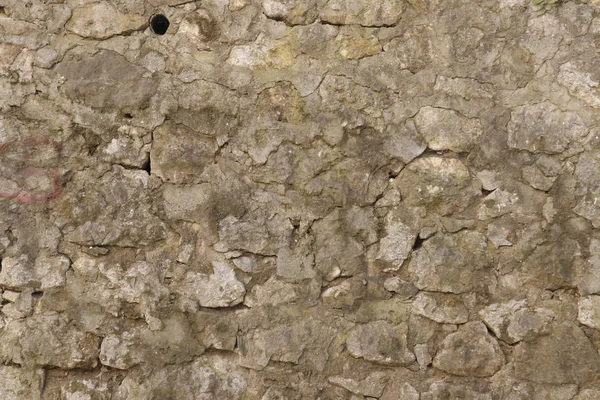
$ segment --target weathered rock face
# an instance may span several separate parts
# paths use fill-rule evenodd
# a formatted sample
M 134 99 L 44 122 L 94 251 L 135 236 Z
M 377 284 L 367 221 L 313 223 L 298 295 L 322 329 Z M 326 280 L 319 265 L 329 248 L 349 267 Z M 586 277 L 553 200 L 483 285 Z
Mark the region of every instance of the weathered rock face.
M 467 151 L 476 144 L 477 140 L 483 133 L 483 128 L 477 119 L 471 120 L 455 111 L 427 106 L 422 108 L 417 114 L 414 121 L 418 131 L 426 142 L 428 147 L 433 150 L 451 150 L 458 153 Z
M 541 16 L 529 0 L 472 1 L 372 0 L 75 0 L 0 0 L 0 400 L 325 399 L 435 400 L 440 399 L 527 400 L 600 399 L 600 71 L 597 59 L 600 43 L 600 1 L 563 1 Z
M 422 290 L 438 292 L 459 293 L 482 291 L 492 286 L 495 278 L 490 268 L 491 258 L 485 236 L 476 232 L 463 231 L 452 235 L 436 235 L 426 241 L 416 253 L 408 266 L 408 270 L 416 287 Z
M 559 384 L 572 382 L 581 384 L 595 378 L 600 371 L 600 356 L 597 351 L 581 329 L 572 323 L 564 323 L 557 326 L 549 335 L 540 337 L 534 341 L 521 343 L 516 347 L 514 365 L 516 374 L 535 382 L 539 382 Z
M 402 324 L 397 326 L 391 325 L 384 321 L 375 321 L 375 322 L 363 325 L 359 325 L 350 332 L 346 344 L 348 350 L 352 356 L 365 359 L 374 362 L 389 365 L 408 365 L 415 361 L 415 356 L 407 348 L 406 340 L 407 326 Z
M 499 345 L 495 339 L 487 333 L 487 330 L 484 324 L 480 322 L 469 322 L 456 332 L 447 336 L 442 343 L 441 347 L 433 361 L 433 366 L 451 374 L 463 376 L 476 376 L 481 377 L 490 376 L 497 372 L 504 364 L 504 357 Z

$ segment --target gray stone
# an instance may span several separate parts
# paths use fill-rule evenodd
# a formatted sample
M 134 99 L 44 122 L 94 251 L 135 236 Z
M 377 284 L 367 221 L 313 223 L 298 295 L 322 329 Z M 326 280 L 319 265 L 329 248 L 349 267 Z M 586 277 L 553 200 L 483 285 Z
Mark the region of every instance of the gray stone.
M 482 220 L 486 220 L 499 217 L 516 211 L 518 203 L 520 199 L 519 194 L 499 189 L 493 191 L 491 194 L 487 195 L 479 207 L 477 214 L 478 219 Z
M 493 304 L 480 311 L 479 314 L 484 322 L 494 333 L 496 337 L 508 343 L 513 344 L 525 339 L 532 339 L 541 334 L 546 334 L 549 332 L 551 323 L 556 316 L 549 309 L 539 308 L 532 310 L 528 308 L 525 301 L 513 301 L 507 303 L 499 304 Z
M 202 330 L 197 321 L 189 321 L 184 314 L 177 312 L 161 320 L 161 327 L 157 329 L 151 326 L 140 326 L 126 329 L 119 333 L 106 335 L 101 342 L 99 358 L 101 363 L 110 367 L 120 369 L 129 369 L 136 366 L 145 367 L 162 367 L 166 365 L 183 363 L 188 362 L 204 353 L 207 347 L 215 344 L 207 332 Z M 220 328 L 226 328 L 222 324 Z
M 363 244 L 349 232 L 345 229 L 345 223 L 336 210 L 323 219 L 314 223 L 313 230 L 315 234 L 315 266 L 326 280 L 332 280 L 340 276 L 352 276 L 363 271 L 365 267 L 364 254 L 365 249 Z
M 514 372 L 516 376 L 535 382 L 559 384 L 566 383 L 573 383 L 582 384 L 594 378 L 600 370 L 600 356 L 592 344 L 581 329 L 572 323 L 564 322 L 556 326 L 550 335 L 542 336 L 531 342 L 522 342 L 516 347 L 514 357 Z
M 479 233 L 471 231 L 462 231 L 452 235 L 444 235 L 438 234 L 425 241 L 408 266 L 408 270 L 413 277 L 415 286 L 421 290 L 455 293 L 460 293 L 481 290 L 493 284 L 494 280 L 489 269 L 491 261 L 491 255 L 489 254 L 485 237 Z
M 350 331 L 346 343 L 348 350 L 352 356 L 385 365 L 409 365 L 415 361 L 415 357 L 413 353 L 407 349 L 407 327 L 405 324 L 395 325 L 390 324 L 384 321 L 376 321 L 368 324 L 358 325 Z
M 102 39 L 121 34 L 126 34 L 142 28 L 145 24 L 145 20 L 142 16 L 133 14 L 124 14 L 120 12 L 111 5 L 106 3 L 94 3 L 83 7 L 74 9 L 70 20 L 66 27 L 70 31 L 81 36 L 91 38 Z
M 463 163 L 457 159 L 432 156 L 419 158 L 409 164 L 400 174 L 393 184 L 398 187 L 407 205 L 427 207 L 428 211 L 442 215 L 446 215 L 464 210 L 475 197 L 480 193 L 469 171 Z
M 216 250 L 224 252 L 234 250 L 245 250 L 250 252 L 259 254 L 264 250 L 268 243 L 268 233 L 264 225 L 256 223 L 258 221 L 240 220 L 234 216 L 230 215 L 219 222 L 219 234 L 220 242 L 215 245 Z
M 317 17 L 317 9 L 316 0 L 307 1 L 289 0 L 263 0 L 262 2 L 263 10 L 266 16 L 276 20 L 282 20 L 290 25 L 307 25 L 315 21 Z
M 64 286 L 65 282 L 65 274 L 70 265 L 70 260 L 64 256 L 60 255 L 51 256 L 46 254 L 42 254 L 34 260 L 30 261 L 27 255 L 23 255 L 18 258 L 7 257 L 2 260 L 2 266 L 0 274 L 0 285 L 11 288 L 22 288 L 27 287 L 43 289 Z
M 546 101 L 537 104 L 516 107 L 511 114 L 511 119 L 508 125 L 508 144 L 511 148 L 528 151 L 534 153 L 558 154 L 567 151 L 572 154 L 582 151 L 581 142 L 589 131 L 578 114 L 572 111 L 564 112 L 550 102 Z
M 337 308 L 351 307 L 361 298 L 365 297 L 367 286 L 367 280 L 360 276 L 347 279 L 338 285 L 333 286 L 324 290 L 322 294 L 323 304 L 330 307 Z
M 587 219 L 597 228 L 600 226 L 600 207 L 597 203 L 597 198 L 600 193 L 600 181 L 594 172 L 600 165 L 600 157 L 594 152 L 590 153 L 586 152 L 580 156 L 579 160 L 575 169 L 575 175 L 578 181 L 578 187 L 576 204 L 573 210 L 575 213 Z
M 110 245 L 125 246 L 130 246 L 136 243 L 142 243 L 146 245 L 164 239 L 166 232 L 166 225 L 156 216 L 151 213 L 149 179 L 147 172 L 142 170 L 132 170 L 119 166 L 114 166 L 99 177 L 89 170 L 78 173 L 72 178 L 75 183 L 84 186 L 85 190 L 78 189 L 73 193 L 68 192 L 63 205 L 64 209 L 64 218 L 71 218 L 65 230 L 65 239 L 70 242 L 85 246 L 106 246 Z
M 491 392 L 494 397 L 503 398 L 509 398 L 517 400 L 525 400 L 529 399 L 542 400 L 546 399 L 567 400 L 572 400 L 580 388 L 575 384 L 558 384 L 536 383 L 521 379 L 524 377 L 512 377 L 512 365 L 509 365 L 500 371 L 491 378 Z
M 391 157 L 397 158 L 404 163 L 408 164 L 423 153 L 428 148 L 426 144 L 415 129 L 411 129 L 410 126 L 390 126 L 389 128 L 390 137 L 386 146 L 385 151 L 388 152 Z
M 570 94 L 580 99 L 593 108 L 600 108 L 600 96 L 597 92 L 600 78 L 592 65 L 586 65 L 582 66 L 575 62 L 568 62 L 561 65 L 559 74 L 557 76 L 557 81 L 568 89 Z
M 465 376 L 476 376 L 481 377 L 490 376 L 497 372 L 504 364 L 504 356 L 496 340 L 488 334 L 486 326 L 481 322 L 470 322 L 461 327 L 458 331 L 447 336 L 442 343 L 441 348 L 438 352 L 433 361 L 434 367 L 454 375 Z
M 411 305 L 396 297 L 394 297 L 388 300 L 368 300 L 361 302 L 359 307 L 355 314 L 356 322 L 365 323 L 370 321 L 383 320 L 395 325 L 407 322 L 411 311 Z
M 0 366 L 0 392 L 5 400 L 18 400 L 25 399 L 38 400 L 42 398 L 42 391 L 44 379 L 44 375 L 43 370 L 21 368 L 13 366 Z
M 336 336 L 337 324 L 333 321 L 326 325 L 315 319 L 299 320 L 295 314 L 291 320 L 285 320 L 278 322 L 274 322 L 265 327 L 256 327 L 256 323 L 261 321 L 250 321 L 253 328 L 247 331 L 244 325 L 240 327 L 242 331 L 238 336 L 238 346 L 241 357 L 239 362 L 240 366 L 260 371 L 266 368 L 270 360 L 296 364 L 305 364 L 322 372 L 329 357 L 327 350 Z M 268 321 L 267 317 L 262 321 Z
M 175 185 L 166 184 L 164 187 L 163 197 L 165 205 L 164 205 L 167 216 L 171 219 L 176 220 L 183 220 L 200 222 L 204 219 L 203 214 L 210 210 L 211 204 L 212 185 L 208 184 L 191 185 L 183 187 L 179 187 Z
M 296 282 L 313 278 L 316 274 L 314 270 L 314 254 L 310 253 L 309 248 L 309 243 L 299 243 L 293 250 L 288 248 L 281 248 L 277 254 L 277 275 L 282 278 L 289 281 Z
M 398 23 L 404 11 L 405 5 L 401 1 L 395 0 L 373 1 L 375 0 L 360 0 L 355 2 L 348 0 L 329 0 L 320 13 L 320 19 L 325 22 L 337 25 L 355 24 L 363 26 L 382 26 L 393 25 Z
M 599 395 L 600 397 L 600 390 L 594 389 L 585 389 L 583 390 L 582 390 L 578 393 L 571 399 L 576 400 L 592 400 L 598 398 Z
M 420 400 L 434 400 L 446 398 L 459 399 L 487 400 L 491 400 L 493 398 L 491 394 L 476 390 L 468 385 L 461 385 L 442 382 L 435 382 L 430 386 L 428 391 L 421 393 Z
M 242 370 L 229 360 L 217 360 L 210 356 L 181 365 L 170 365 L 155 371 L 149 376 L 141 376 L 134 374 L 129 374 L 119 384 L 114 396 L 115 400 L 136 399 L 146 399 L 154 396 L 167 397 L 171 395 L 174 390 L 178 393 L 178 397 L 183 400 L 209 400 L 217 398 L 228 399 L 242 399 L 244 395 L 249 389 L 249 384 Z
M 429 351 L 427 344 L 418 344 L 414 346 L 414 353 L 416 357 L 419 368 L 422 371 L 427 369 L 429 365 L 431 365 L 433 358 Z
M 600 329 L 600 296 L 588 296 L 580 298 L 579 303 L 578 321 L 583 324 L 592 328 L 596 329 Z
M 472 229 L 475 225 L 477 221 L 468 219 L 467 220 L 461 219 L 457 219 L 445 217 L 440 217 L 440 221 L 446 231 L 450 233 L 455 233 L 460 231 L 464 229 Z
M 156 80 L 150 79 L 149 75 L 144 68 L 131 64 L 122 56 L 111 51 L 101 51 L 91 56 L 85 56 L 80 59 L 64 61 L 57 66 L 56 70 L 66 80 L 64 90 L 68 97 L 76 101 L 80 100 L 91 107 L 138 107 L 148 104 L 149 100 L 156 92 L 158 86 Z M 96 5 L 100 7 L 111 7 L 100 5 Z
M 275 277 L 271 277 L 263 284 L 253 286 L 249 293 L 248 293 L 243 303 L 249 307 L 259 307 L 265 305 L 272 305 L 274 306 L 291 303 L 314 303 L 319 296 L 321 287 L 319 283 L 315 281 L 306 282 L 299 284 L 293 283 L 289 283 Z
M 370 374 L 365 378 L 361 380 L 358 380 L 350 378 L 345 378 L 341 376 L 335 376 L 328 378 L 328 381 L 334 385 L 342 387 L 351 392 L 358 395 L 380 398 L 386 385 L 388 378 L 384 372 L 375 372 Z
M 527 166 L 522 169 L 522 173 L 523 177 L 531 186 L 535 188 L 544 191 L 549 191 L 553 184 L 557 177 L 548 177 L 544 175 L 540 169 L 537 166 L 533 165 L 531 166 Z
M 440 323 L 457 324 L 467 323 L 469 314 L 467 309 L 463 302 L 457 296 L 448 294 L 434 293 L 429 294 L 422 292 L 417 295 L 413 304 L 413 312 Z
M 404 224 L 395 217 L 393 213 L 388 213 L 385 219 L 385 229 L 386 235 L 380 241 L 378 259 L 385 261 L 391 264 L 388 270 L 398 270 L 411 253 L 412 247 L 416 239 L 416 235 L 411 228 Z
M 487 236 L 490 241 L 493 245 L 497 248 L 504 246 L 512 246 L 513 243 L 509 240 L 507 238 L 510 233 L 510 231 L 506 228 L 497 224 L 492 223 L 488 225 Z
M 406 382 L 398 383 L 400 382 L 393 382 L 387 385 L 385 390 L 383 394 L 380 398 L 380 400 L 392 400 L 396 399 L 401 400 L 419 400 L 419 394 L 415 388 L 410 384 Z
M 415 124 L 419 132 L 423 137 L 426 142 L 428 147 L 433 150 L 450 150 L 458 153 L 468 151 L 476 144 L 479 137 L 483 135 L 483 128 L 478 119 L 470 119 L 453 110 L 431 107 L 427 106 L 420 109 L 418 114 L 415 117 Z
M 204 172 L 206 165 L 211 163 L 218 148 L 215 138 L 208 135 L 204 135 L 194 131 L 183 124 L 166 123 L 154 131 L 152 149 L 150 155 L 152 168 L 152 172 L 165 181 L 176 183 L 190 183 Z
M 101 344 L 99 357 L 102 364 L 113 368 L 122 369 L 128 369 L 137 365 L 143 362 L 143 358 L 133 350 L 134 344 L 131 340 L 124 340 L 115 335 L 104 337 Z
M 411 283 L 403 280 L 397 277 L 392 277 L 384 280 L 384 288 L 389 291 L 395 293 L 402 298 L 412 298 L 418 293 L 418 289 Z
M 54 315 L 36 315 L 30 318 L 9 322 L 0 334 L 0 358 L 5 362 L 10 362 L 24 366 L 39 366 L 56 367 L 65 369 L 82 368 L 92 368 L 96 367 L 99 352 L 100 338 L 88 333 L 79 330 L 70 324 L 65 317 Z
M 196 298 L 202 307 L 218 308 L 223 307 L 231 307 L 243 302 L 246 291 L 244 284 L 237 279 L 233 269 L 228 263 L 219 261 L 212 261 L 213 273 L 207 276 L 194 273 L 188 273 L 185 283 L 185 293 L 189 293 L 191 297 Z
M 497 173 L 493 171 L 487 170 L 483 170 L 476 174 L 477 178 L 481 181 L 483 189 L 490 191 L 493 191 L 499 187 L 501 183 L 497 179 Z

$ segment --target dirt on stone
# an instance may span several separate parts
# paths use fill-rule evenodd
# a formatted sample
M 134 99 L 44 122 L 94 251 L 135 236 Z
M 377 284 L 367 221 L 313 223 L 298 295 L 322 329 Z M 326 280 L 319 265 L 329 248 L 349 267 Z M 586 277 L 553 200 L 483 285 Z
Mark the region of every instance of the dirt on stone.
M 600 398 L 600 71 L 600 4 L 598 0 L 561 2 L 542 15 L 530 0 L 208 0 L 0 1 L 0 400 L 172 400 L 379 399 L 583 400 Z

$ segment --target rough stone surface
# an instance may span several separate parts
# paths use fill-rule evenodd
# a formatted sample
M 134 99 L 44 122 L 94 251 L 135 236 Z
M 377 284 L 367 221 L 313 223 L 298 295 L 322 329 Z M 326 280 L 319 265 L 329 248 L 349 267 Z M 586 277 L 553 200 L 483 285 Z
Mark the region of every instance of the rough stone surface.
M 328 378 L 329 382 L 337 386 L 342 387 L 355 394 L 372 397 L 379 398 L 382 394 L 387 382 L 387 378 L 385 374 L 381 372 L 376 372 L 366 377 L 365 379 L 358 381 L 351 378 L 346 378 L 335 376 Z
M 516 107 L 511 114 L 511 120 L 508 126 L 508 145 L 512 148 L 548 154 L 559 154 L 567 151 L 571 153 L 584 151 L 580 143 L 587 134 L 588 129 L 578 114 L 571 111 L 563 112 L 554 105 L 547 101 L 538 104 Z
M 415 361 L 415 355 L 407 349 L 407 327 L 405 324 L 395 325 L 390 324 L 384 321 L 376 321 L 371 323 L 357 326 L 350 332 L 346 344 L 347 348 L 352 356 L 364 359 L 370 361 L 387 365 L 407 365 Z
M 0 400 L 162 400 L 403 399 L 564 400 L 600 398 L 600 68 L 600 0 L 559 1 L 541 16 L 533 0 L 202 0 L 1 0 L 0 5 Z M 155 15 L 162 14 L 170 24 L 157 27 Z
M 480 192 L 467 167 L 459 159 L 434 156 L 420 158 L 410 163 L 400 174 L 394 182 L 399 188 L 404 201 L 408 205 L 425 207 L 430 212 L 444 216 L 464 211 Z
M 414 303 L 414 312 L 439 323 L 461 324 L 468 321 L 468 310 L 461 300 L 451 295 L 435 293 L 430 293 L 421 292 L 416 297 Z
M 23 368 L 19 368 L 14 366 L 2 366 L 0 369 L 0 392 L 5 400 L 11 400 L 30 399 L 34 400 L 41 399 L 42 388 L 44 375 L 42 370 L 27 370 Z
M 426 241 L 408 266 L 408 270 L 413 278 L 415 286 L 422 290 L 438 292 L 459 293 L 482 290 L 493 285 L 494 278 L 490 266 L 491 258 L 485 237 L 479 233 L 471 231 L 463 231 L 456 234 L 448 235 L 436 235 Z
M 481 377 L 490 376 L 497 372 L 504 365 L 504 356 L 496 340 L 488 334 L 487 330 L 484 324 L 480 322 L 471 322 L 466 324 L 455 333 L 448 335 L 441 344 L 441 348 L 433 361 L 433 366 L 454 375 L 467 376 L 477 376 Z
M 581 329 L 572 323 L 565 322 L 555 327 L 550 335 L 542 336 L 531 342 L 523 342 L 516 347 L 514 364 L 515 374 L 533 382 L 538 382 L 559 384 L 566 383 L 576 383 L 580 384 L 596 377 L 600 371 L 600 355 Z
M 579 307 L 578 320 L 580 323 L 595 329 L 600 329 L 600 296 L 590 296 L 579 299 Z
M 419 132 L 426 142 L 428 147 L 433 150 L 451 150 L 458 153 L 467 151 L 475 144 L 477 140 L 483 133 L 483 129 L 479 120 L 471 120 L 455 111 L 440 108 L 428 107 L 423 107 L 415 117 L 415 124 Z
M 502 304 L 493 304 L 480 311 L 480 315 L 484 323 L 492 330 L 496 337 L 508 343 L 512 344 L 520 341 L 524 339 L 530 339 L 540 334 L 549 333 L 548 331 L 555 316 L 551 310 L 540 308 L 533 310 L 527 308 L 526 301 L 513 301 Z

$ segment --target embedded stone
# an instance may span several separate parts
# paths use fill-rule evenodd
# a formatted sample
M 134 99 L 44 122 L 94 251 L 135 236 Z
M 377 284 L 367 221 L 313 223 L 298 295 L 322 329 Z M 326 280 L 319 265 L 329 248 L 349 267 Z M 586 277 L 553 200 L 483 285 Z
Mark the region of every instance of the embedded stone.
M 384 372 L 375 372 L 368 375 L 365 379 L 359 380 L 351 378 L 345 378 L 341 376 L 335 376 L 328 378 L 328 381 L 334 385 L 342 387 L 351 392 L 358 395 L 380 398 L 386 385 L 388 378 Z
M 434 156 L 417 158 L 405 168 L 394 181 L 393 185 L 399 188 L 402 196 L 408 206 L 425 206 L 429 212 L 441 215 L 446 215 L 459 212 L 465 209 L 480 193 L 477 182 L 474 181 L 471 174 L 465 165 L 458 159 Z
M 600 296 L 589 296 L 580 298 L 578 308 L 578 321 L 583 324 L 592 328 L 596 329 L 600 329 Z
M 414 362 L 416 358 L 412 352 L 407 348 L 407 324 L 394 325 L 384 321 L 376 321 L 371 323 L 358 325 L 350 331 L 346 343 L 348 350 L 352 356 L 385 365 L 408 365 Z
M 244 284 L 237 279 L 233 270 L 227 263 L 219 261 L 212 261 L 213 273 L 207 277 L 193 273 L 188 275 L 186 282 L 192 295 L 197 298 L 200 305 L 204 307 L 214 308 L 231 307 L 243 302 L 246 291 Z
M 507 303 L 493 304 L 480 311 L 479 314 L 482 318 L 484 323 L 491 329 L 496 337 L 510 344 L 513 344 L 525 339 L 532 339 L 541 334 L 547 334 L 550 328 L 550 324 L 555 316 L 550 310 L 539 308 L 531 310 L 527 306 L 525 301 L 513 301 Z
M 483 135 L 483 128 L 478 119 L 471 119 L 460 114 L 457 111 L 427 106 L 420 109 L 419 113 L 415 117 L 415 124 L 419 132 L 426 142 L 428 147 L 433 150 L 450 150 L 458 153 L 468 151 L 476 144 L 479 137 Z
M 537 104 L 515 107 L 511 113 L 511 119 L 508 125 L 508 146 L 514 149 L 526 150 L 532 153 L 559 154 L 568 150 L 572 155 L 583 150 L 581 142 L 588 132 L 587 128 L 579 115 L 573 111 L 562 111 L 552 103 L 545 101 Z
M 477 232 L 471 231 L 462 231 L 455 234 L 448 235 L 438 234 L 425 241 L 408 266 L 408 271 L 414 278 L 413 284 L 421 290 L 450 293 L 462 293 L 482 290 L 494 284 L 494 279 L 489 267 L 492 261 L 485 236 Z
M 499 370 L 504 364 L 504 356 L 499 345 L 495 339 L 488 334 L 486 326 L 481 322 L 468 322 L 456 332 L 447 336 L 442 343 L 440 349 L 434 359 L 433 364 L 436 368 L 454 375 L 465 376 L 473 376 L 482 377 L 491 376 Z
M 320 16 L 321 20 L 325 22 L 337 25 L 346 25 L 355 24 L 363 26 L 389 26 L 397 24 L 402 16 L 405 6 L 403 2 L 398 0 L 385 0 L 381 1 L 369 0 L 360 0 L 356 1 L 350 0 L 329 0 L 325 6 L 321 11 Z
M 429 294 L 422 292 L 416 296 L 414 303 L 414 312 L 439 323 L 460 324 L 467 322 L 469 314 L 467 309 L 463 302 L 457 297 L 453 295 L 437 293 L 433 293 Z
M 120 109 L 127 107 L 141 108 L 148 104 L 151 97 L 155 94 L 159 84 L 155 79 L 151 79 L 144 68 L 130 63 L 122 56 L 112 51 L 103 50 L 91 56 L 85 56 L 78 59 L 63 61 L 57 65 L 56 71 L 64 77 L 65 81 L 63 86 L 66 95 L 74 100 L 80 100 L 91 107 L 115 107 Z
M 105 39 L 115 35 L 126 34 L 136 30 L 140 30 L 146 22 L 145 18 L 139 15 L 133 14 L 124 14 L 117 10 L 114 6 L 109 3 L 99 2 L 101 3 L 93 3 L 73 10 L 72 15 L 67 24 L 66 29 L 81 36 L 98 39 Z
M 579 327 L 569 322 L 564 322 L 559 324 L 547 335 L 540 336 L 531 342 L 522 342 L 516 347 L 514 355 L 514 375 L 534 382 L 558 384 L 571 383 L 584 384 L 597 376 L 600 371 L 600 356 L 590 341 Z
M 411 253 L 412 247 L 416 239 L 416 235 L 411 228 L 401 222 L 394 217 L 393 213 L 388 213 L 385 219 L 385 228 L 386 236 L 381 238 L 379 250 L 377 258 L 391 264 L 389 270 L 398 270 Z

